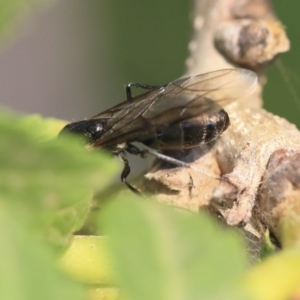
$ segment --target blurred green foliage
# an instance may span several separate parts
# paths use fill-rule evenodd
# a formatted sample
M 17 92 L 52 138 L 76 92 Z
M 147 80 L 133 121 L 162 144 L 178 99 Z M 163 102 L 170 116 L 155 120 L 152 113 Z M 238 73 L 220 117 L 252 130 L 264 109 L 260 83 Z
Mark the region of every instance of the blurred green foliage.
M 146 80 L 150 81 L 148 73 L 153 78 L 151 84 L 163 84 L 173 80 L 181 76 L 184 71 L 184 62 L 188 54 L 188 50 L 187 46 L 192 34 L 191 29 L 191 22 L 189 19 L 189 14 L 192 8 L 192 2 L 176 0 L 171 3 L 167 1 L 142 2 L 133 0 L 119 2 L 111 1 L 109 7 L 112 15 L 112 19 L 114 46 L 112 50 L 117 61 L 117 64 L 121 66 L 121 73 L 128 70 L 132 75 L 132 80 L 138 80 L 142 82 Z
M 69 243 L 72 233 L 81 227 L 90 209 L 90 204 L 94 190 L 106 186 L 117 169 L 113 159 L 109 159 L 106 155 L 97 152 L 89 153 L 82 145 L 67 137 L 45 141 L 46 137 L 53 135 L 48 131 L 51 126 L 57 136 L 55 120 L 45 120 L 35 117 L 24 117 L 20 118 L 6 113 L 1 113 L 0 122 L 1 145 L 0 152 L 1 177 L 0 186 L 0 196 L 2 209 L 8 216 L 12 213 L 16 214 L 16 220 L 21 220 L 42 232 L 43 239 L 57 246 L 64 246 Z
M 274 0 L 273 3 L 276 14 L 285 27 L 291 44 L 291 48 L 289 52 L 283 54 L 279 57 L 279 61 L 270 67 L 267 72 L 268 83 L 264 89 L 264 100 L 266 109 L 278 115 L 286 118 L 290 121 L 294 123 L 300 128 L 300 63 L 299 56 L 300 50 L 299 27 L 299 14 L 300 2 L 296 1 L 288 1 Z
M 189 17 L 192 6 L 192 1 L 184 1 L 176 0 L 171 3 L 167 1 L 159 1 L 143 2 L 135 0 L 100 2 L 96 0 L 92 0 L 85 4 L 89 14 L 94 21 L 90 26 L 95 36 L 93 48 L 100 50 L 96 52 L 98 61 L 108 54 L 109 65 L 108 69 L 102 71 L 110 76 L 113 68 L 118 71 L 115 74 L 114 83 L 115 89 L 120 89 L 120 83 L 137 82 L 152 84 L 163 84 L 171 81 L 179 77 L 184 73 L 185 67 L 185 60 L 188 54 L 188 43 L 192 34 L 191 27 L 192 29 L 191 21 Z M 122 92 L 122 98 L 109 100 L 117 102 L 125 98 Z M 101 35 L 96 33 L 101 31 Z M 95 59 L 95 57 L 90 57 L 90 59 Z
M 245 299 L 241 294 L 239 283 L 246 266 L 242 243 L 238 234 L 230 230 L 223 229 L 207 216 L 200 214 L 189 213 L 148 201 L 123 196 L 118 198 L 100 214 L 99 220 L 105 231 L 109 236 L 108 240 L 115 264 L 117 277 L 128 298 L 132 300 L 145 299 L 143 300 L 200 299 L 222 300 Z
M 47 300 L 60 299 L 81 300 L 86 299 L 83 287 L 67 278 L 57 269 L 56 264 L 57 256 L 47 247 L 36 238 L 35 231 L 28 227 L 21 217 L 19 211 L 7 209 L 3 199 L 0 195 L 0 253 L 1 257 L 0 280 L 0 298 L 7 300 L 37 300 L 42 299 Z M 32 200 L 29 198 L 23 198 L 24 202 Z
M 81 227 L 90 209 L 94 190 L 107 185 L 111 177 L 116 172 L 116 164 L 103 153 L 96 152 L 90 153 L 80 144 L 69 137 L 57 139 L 49 139 L 57 136 L 58 130 L 61 126 L 61 121 L 45 120 L 36 116 L 24 117 L 19 117 L 7 112 L 0 112 L 0 133 L 1 137 L 0 158 L 0 254 L 2 259 L 0 271 L 0 299 L 83 299 L 83 290 L 81 286 L 72 282 L 64 277 L 56 268 L 57 254 L 70 243 L 73 233 Z

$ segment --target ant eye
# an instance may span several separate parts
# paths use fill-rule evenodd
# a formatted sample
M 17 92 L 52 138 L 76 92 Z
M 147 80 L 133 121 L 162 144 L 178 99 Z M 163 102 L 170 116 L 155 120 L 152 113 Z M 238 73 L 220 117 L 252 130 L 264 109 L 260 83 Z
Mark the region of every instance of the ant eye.
M 87 127 L 87 132 L 92 135 L 93 135 L 101 131 L 102 131 L 103 127 L 101 124 L 97 123 L 90 125 Z

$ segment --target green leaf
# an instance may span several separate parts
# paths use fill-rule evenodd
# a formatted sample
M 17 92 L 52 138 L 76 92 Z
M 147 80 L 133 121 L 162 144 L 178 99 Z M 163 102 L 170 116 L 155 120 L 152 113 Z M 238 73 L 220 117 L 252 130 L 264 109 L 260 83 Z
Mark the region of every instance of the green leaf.
M 27 222 L 55 245 L 65 245 L 69 242 L 72 233 L 81 227 L 90 209 L 92 197 L 94 190 L 102 188 L 109 183 L 116 169 L 116 165 L 111 157 L 97 151 L 90 152 L 71 138 L 61 138 L 46 142 L 37 142 L 37 140 L 49 139 L 49 121 L 37 120 L 33 118 L 17 118 L 11 115 L 0 114 L 0 133 L 1 137 L 0 158 L 0 206 L 4 206 L 8 214 L 12 211 L 16 214 L 16 222 Z M 44 138 L 42 133 L 46 127 Z
M 288 249 L 269 257 L 264 261 L 262 263 L 255 266 L 245 274 L 243 281 L 243 286 L 248 295 L 252 297 L 251 299 L 260 300 L 271 300 L 294 299 L 298 299 L 300 291 L 299 289 L 300 283 L 300 253 L 299 249 Z
M 83 287 L 71 281 L 64 276 L 57 270 L 54 255 L 39 241 L 32 236 L 30 228 L 16 221 L 19 215 L 12 212 L 9 215 L 1 206 L 0 213 L 0 253 L 1 257 L 0 280 L 0 299 L 11 300 L 47 300 L 60 299 L 81 300 L 86 299 Z
M 121 285 L 129 299 L 134 300 L 141 299 L 145 300 L 149 299 L 163 300 L 218 299 L 244 299 L 239 292 L 239 282 L 245 266 L 244 252 L 241 242 L 236 233 L 219 228 L 208 216 L 201 214 L 197 215 L 174 209 L 153 203 L 144 199 L 122 199 L 115 201 L 102 212 L 100 221 L 105 231 L 109 236 L 109 242 L 116 267 L 116 272 Z
M 35 115 L 30 115 L 22 116 L 16 119 L 14 123 L 15 126 L 30 133 L 30 137 L 39 142 L 43 142 L 51 140 L 56 138 L 61 129 L 66 125 L 66 121 L 54 119 L 55 118 L 44 118 L 37 114 Z

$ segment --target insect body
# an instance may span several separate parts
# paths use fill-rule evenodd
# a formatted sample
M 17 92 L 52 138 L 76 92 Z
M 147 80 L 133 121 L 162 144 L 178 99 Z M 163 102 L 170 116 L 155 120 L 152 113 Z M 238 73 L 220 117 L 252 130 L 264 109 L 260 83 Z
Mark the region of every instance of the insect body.
M 221 105 L 227 104 L 251 91 L 257 82 L 257 75 L 251 71 L 243 69 L 225 69 L 203 74 L 199 74 L 178 79 L 168 84 L 159 87 L 137 84 L 130 84 L 126 86 L 127 100 L 89 119 L 67 124 L 60 133 L 70 132 L 78 134 L 85 138 L 86 146 L 94 148 L 105 148 L 122 159 L 124 163 L 124 168 L 121 175 L 121 179 L 133 192 L 138 191 L 125 180 L 131 171 L 126 156 L 126 152 L 144 157 L 150 152 L 159 157 L 180 165 L 189 166 L 187 164 L 163 155 L 158 151 L 167 150 L 179 150 L 191 148 L 216 140 L 227 128 L 230 122 L 228 115 Z M 149 91 L 135 97 L 131 96 L 131 86 L 143 88 Z M 141 150 L 131 143 L 139 142 L 159 152 L 145 149 Z

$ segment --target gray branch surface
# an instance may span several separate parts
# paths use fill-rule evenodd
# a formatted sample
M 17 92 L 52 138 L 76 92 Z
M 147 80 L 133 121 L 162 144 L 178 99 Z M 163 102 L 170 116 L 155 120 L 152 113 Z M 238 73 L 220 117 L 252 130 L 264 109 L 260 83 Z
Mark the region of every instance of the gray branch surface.
M 228 129 L 216 143 L 175 154 L 178 159 L 190 162 L 192 166 L 221 177 L 220 182 L 191 169 L 171 166 L 158 160 L 140 184 L 139 189 L 157 195 L 163 202 L 196 211 L 203 206 L 228 224 L 243 227 L 245 233 L 253 235 L 260 242 L 267 227 L 282 243 L 293 244 L 294 238 L 282 238 L 285 229 L 296 223 L 300 210 L 299 200 L 300 172 L 300 134 L 296 127 L 284 119 L 269 113 L 261 107 L 262 103 L 261 94 L 264 81 L 263 71 L 279 54 L 289 50 L 289 41 L 282 26 L 273 12 L 270 1 L 264 0 L 195 0 L 194 19 L 194 36 L 189 45 L 190 56 L 187 60 L 187 74 L 203 73 L 223 68 L 242 67 L 255 71 L 259 77 L 259 84 L 253 94 L 224 107 L 230 116 L 231 124 Z

